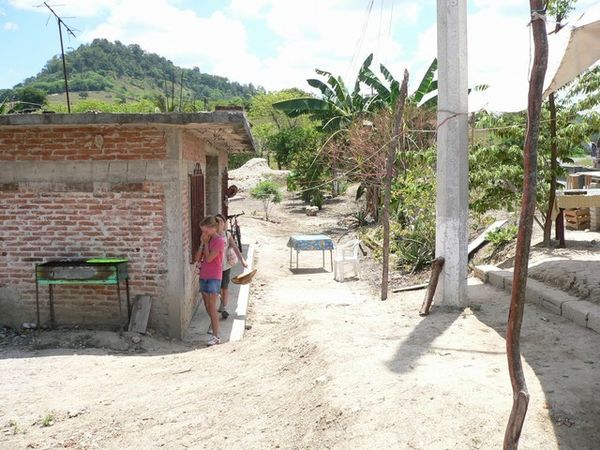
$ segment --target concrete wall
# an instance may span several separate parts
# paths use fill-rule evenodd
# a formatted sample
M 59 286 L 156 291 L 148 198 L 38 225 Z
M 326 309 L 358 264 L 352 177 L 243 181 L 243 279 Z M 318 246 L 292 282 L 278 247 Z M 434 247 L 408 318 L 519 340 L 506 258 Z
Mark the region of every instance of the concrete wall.
M 184 256 L 183 263 L 184 289 L 180 325 L 182 330 L 187 329 L 199 302 L 200 298 L 199 293 L 199 282 L 196 267 L 192 260 L 190 209 L 191 201 L 189 187 L 189 183 L 183 183 L 181 186 L 181 197 L 183 224 L 183 252 Z M 196 164 L 199 164 L 204 174 L 206 174 L 206 169 L 205 142 L 200 139 L 197 135 L 188 132 L 184 132 L 183 137 L 183 155 L 185 176 L 193 173 Z

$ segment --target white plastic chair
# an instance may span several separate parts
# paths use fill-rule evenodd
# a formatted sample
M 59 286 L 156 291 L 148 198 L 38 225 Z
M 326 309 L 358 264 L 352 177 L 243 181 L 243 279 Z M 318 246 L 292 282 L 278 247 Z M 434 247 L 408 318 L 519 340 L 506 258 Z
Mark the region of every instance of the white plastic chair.
M 337 281 L 342 282 L 346 279 L 345 266 L 351 263 L 355 277 L 359 277 L 359 249 L 360 239 L 355 239 L 335 248 L 334 267 L 334 279 Z

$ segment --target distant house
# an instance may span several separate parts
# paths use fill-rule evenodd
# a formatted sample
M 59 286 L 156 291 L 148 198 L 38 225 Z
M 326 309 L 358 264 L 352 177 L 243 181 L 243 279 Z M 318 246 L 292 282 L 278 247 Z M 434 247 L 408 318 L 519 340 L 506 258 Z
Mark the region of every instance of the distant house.
M 253 152 L 254 144 L 246 117 L 242 111 L 217 111 L 212 113 L 128 114 L 76 114 L 10 115 L 0 116 L 0 324 L 10 325 L 36 321 L 34 264 L 59 259 L 115 256 L 128 258 L 131 297 L 141 294 L 151 295 L 153 301 L 148 326 L 179 339 L 188 326 L 198 301 L 198 282 L 192 254 L 199 241 L 199 222 L 205 214 L 215 214 L 226 210 L 227 167 L 228 153 Z M 108 324 L 118 321 L 114 286 L 76 286 L 55 286 L 55 310 L 58 324 Z M 48 288 L 41 291 L 41 323 L 48 321 Z

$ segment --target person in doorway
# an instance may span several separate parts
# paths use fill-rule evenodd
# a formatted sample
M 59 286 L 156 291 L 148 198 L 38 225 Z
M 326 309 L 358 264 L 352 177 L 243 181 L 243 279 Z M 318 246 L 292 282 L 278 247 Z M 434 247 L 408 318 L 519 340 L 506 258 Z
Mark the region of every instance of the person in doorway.
M 202 232 L 201 239 L 201 245 L 196 255 L 195 260 L 200 263 L 200 269 L 199 273 L 200 283 L 200 290 L 206 310 L 210 318 L 211 324 L 212 334 L 207 344 L 210 346 L 220 344 L 219 327 L 219 321 L 217 307 L 217 297 L 220 291 L 222 276 L 222 266 L 224 257 L 225 241 L 218 233 L 219 224 L 214 216 L 208 216 L 199 224 Z
M 219 227 L 218 232 L 221 237 L 225 239 L 225 247 L 222 270 L 223 269 L 220 293 L 221 302 L 218 310 L 224 320 L 229 316 L 228 308 L 229 294 L 229 286 L 231 269 L 239 260 L 245 269 L 248 267 L 247 262 L 240 251 L 231 233 L 226 228 L 226 220 L 224 216 L 218 213 L 216 217 Z

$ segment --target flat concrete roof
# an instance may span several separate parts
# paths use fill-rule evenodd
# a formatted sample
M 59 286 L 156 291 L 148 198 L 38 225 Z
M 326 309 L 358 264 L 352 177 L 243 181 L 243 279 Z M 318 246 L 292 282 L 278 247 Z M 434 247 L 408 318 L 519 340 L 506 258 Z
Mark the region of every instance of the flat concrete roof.
M 60 114 L 54 113 L 30 114 L 18 114 L 0 115 L 0 127 L 9 126 L 27 127 L 46 126 L 70 126 L 101 125 L 105 126 L 116 125 L 158 125 L 177 126 L 196 131 L 218 146 L 224 146 L 228 152 L 255 152 L 255 145 L 245 113 L 241 111 L 215 111 L 213 112 L 179 113 L 89 113 Z

